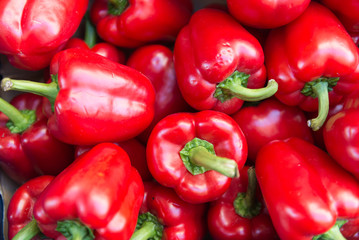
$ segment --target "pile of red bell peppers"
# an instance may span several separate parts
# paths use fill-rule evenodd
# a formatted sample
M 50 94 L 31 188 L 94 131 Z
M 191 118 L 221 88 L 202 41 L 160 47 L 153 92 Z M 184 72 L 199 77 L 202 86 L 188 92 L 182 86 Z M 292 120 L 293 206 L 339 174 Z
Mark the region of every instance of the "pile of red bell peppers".
M 0 55 L 20 73 L 38 71 L 43 77 L 39 79 L 19 79 L 17 74 L 2 76 L 1 91 L 14 91 L 12 97 L 0 98 L 0 170 L 19 186 L 7 206 L 8 240 L 276 240 L 359 240 L 359 2 L 355 0 L 292 0 L 280 1 L 250 0 L 197 1 L 185 0 L 63 0 L 59 1 L 37 0 L 1 0 L 0 5 Z

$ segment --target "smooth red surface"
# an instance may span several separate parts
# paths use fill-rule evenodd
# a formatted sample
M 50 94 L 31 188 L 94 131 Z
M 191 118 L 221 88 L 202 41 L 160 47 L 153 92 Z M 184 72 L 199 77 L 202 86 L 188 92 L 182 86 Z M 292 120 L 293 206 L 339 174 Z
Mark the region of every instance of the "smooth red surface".
M 4 0 L 0 2 L 0 53 L 7 55 L 11 64 L 19 68 L 30 70 L 39 70 L 44 68 L 50 64 L 51 59 L 56 52 L 60 51 L 66 42 L 76 31 L 88 7 L 88 0 L 77 0 L 79 1 L 67 0 L 48 1 L 40 0 Z
M 173 52 L 168 48 L 161 45 L 149 45 L 136 49 L 129 58 L 126 65 L 139 71 L 149 78 L 155 88 L 156 94 L 154 119 L 148 128 L 137 137 L 143 142 L 146 143 L 151 132 L 156 123 L 166 116 L 173 113 L 190 111 L 190 108 L 183 98 L 178 88 L 175 70 L 173 60 Z
M 161 40 L 169 40 L 173 41 L 180 30 L 188 21 L 192 13 L 192 2 L 189 0 L 152 0 L 148 1 L 140 0 L 129 0 L 126 8 L 119 16 L 111 15 L 108 11 L 108 0 L 95 0 L 90 10 L 91 21 L 96 25 L 97 32 L 100 37 L 106 41 L 118 46 L 125 47 L 137 47 L 146 43 L 149 42 Z
M 152 122 L 154 111 L 155 91 L 149 79 L 136 70 L 112 61 L 104 57 L 87 50 L 73 48 L 65 50 L 57 54 L 53 59 L 51 66 L 50 73 L 54 75 L 58 75 L 59 92 L 56 98 L 54 109 L 54 114 L 49 118 L 48 127 L 50 132 L 57 138 L 65 142 L 76 145 L 92 145 L 102 142 L 113 142 L 124 141 L 133 138 L 145 129 Z
M 258 151 L 266 144 L 274 140 L 283 140 L 290 137 L 298 137 L 310 142 L 313 143 L 313 138 L 311 130 L 307 126 L 307 120 L 302 110 L 296 107 L 291 107 L 284 104 L 273 98 L 262 101 L 256 106 L 251 106 L 240 109 L 239 111 L 232 115 L 232 117 L 238 124 L 241 128 L 246 138 L 248 146 L 248 157 L 251 161 L 255 162 Z
M 274 28 L 282 26 L 292 21 L 301 15 L 309 5 L 310 0 L 248 0 L 244 1 L 238 0 L 228 0 L 227 3 L 229 12 L 241 23 L 252 27 L 261 28 Z
M 293 106 L 297 105 L 305 111 L 316 111 L 318 107 L 318 99 L 303 95 L 301 91 L 306 82 L 312 81 L 320 77 L 341 77 L 352 74 L 358 65 L 358 50 L 351 38 L 334 14 L 328 9 L 316 2 L 312 2 L 304 13 L 298 18 L 284 27 L 272 30 L 267 39 L 265 49 L 266 62 L 268 78 L 273 78 L 279 83 L 279 89 L 275 95 L 279 100 L 288 105 Z M 354 89 L 358 87 L 359 81 L 347 80 L 340 79 L 338 83 L 329 94 L 329 101 L 332 106 L 339 102 L 343 94 L 348 94 Z
M 140 212 L 140 214 L 148 212 L 152 213 L 164 227 L 162 239 L 165 240 L 198 240 L 203 239 L 206 232 L 205 215 L 207 207 L 205 204 L 191 204 L 180 199 L 173 189 L 167 188 L 155 182 L 144 182 L 145 190 L 145 197 Z
M 8 236 L 10 240 L 24 227 L 33 219 L 33 208 L 36 201 L 39 196 L 42 192 L 53 179 L 55 177 L 46 175 L 34 178 L 20 186 L 13 195 L 8 206 L 7 212 L 8 228 Z M 32 238 L 36 240 L 42 239 L 39 237 Z
M 264 56 L 262 48 L 257 39 L 249 33 L 232 17 L 223 11 L 215 9 L 201 9 L 193 14 L 189 23 L 180 32 L 176 40 L 174 54 L 175 67 L 178 84 L 182 95 L 189 105 L 198 110 L 215 110 L 230 114 L 239 110 L 243 103 L 243 101 L 235 97 L 222 103 L 213 96 L 217 85 L 231 75 L 236 70 L 252 75 L 248 81 L 247 88 L 260 88 L 264 86 L 266 81 L 266 73 L 264 65 Z
M 97 145 L 88 152 L 82 155 L 52 181 L 39 197 L 34 206 L 34 216 L 42 232 L 48 237 L 55 238 L 62 235 L 55 230 L 57 221 L 66 220 L 78 220 L 93 230 L 96 237 L 95 239 L 120 240 L 129 239 L 136 227 L 137 217 L 143 198 L 144 191 L 142 181 L 137 171 L 131 166 L 129 158 L 125 151 L 116 145 L 111 143 L 103 143 Z
M 357 218 L 359 215 L 359 184 L 356 179 L 337 164 L 328 154 L 317 147 L 305 141 L 298 138 L 290 138 L 286 140 L 273 141 L 262 148 L 258 154 L 256 162 L 256 175 L 265 201 L 274 226 L 280 238 L 284 240 L 310 240 L 316 235 L 324 233 L 334 226 L 337 219 L 346 219 Z
M 92 48 L 89 48 L 85 41 L 79 38 L 71 38 L 66 44 L 64 48 L 65 49 L 76 48 L 80 48 L 90 50 L 113 61 L 116 62 L 123 64 L 125 63 L 125 56 L 124 52 L 120 51 L 117 47 L 109 43 L 103 42 L 95 44 Z
M 266 211 L 261 195 L 262 194 L 258 194 L 258 199 L 263 205 L 260 213 L 252 218 L 246 218 L 242 217 L 236 213 L 233 203 L 236 198 L 238 193 L 246 193 L 248 184 L 248 176 L 247 172 L 249 167 L 245 166 L 240 172 L 240 177 L 233 179 L 229 188 L 219 199 L 211 203 L 207 216 L 208 228 L 211 235 L 215 240 L 274 240 L 278 238 L 271 221 L 270 217 Z M 256 189 L 260 189 L 258 185 Z
M 207 141 L 213 144 L 216 155 L 220 157 L 225 157 L 236 161 L 240 170 L 243 167 L 247 157 L 247 144 L 244 136 L 241 130 L 234 120 L 227 115 L 216 111 L 207 110 L 195 113 L 183 113 L 171 114 L 160 121 L 153 130 L 148 141 L 147 148 L 147 161 L 149 169 L 155 179 L 164 186 L 174 188 L 177 194 L 184 200 L 191 203 L 202 203 L 212 201 L 221 196 L 229 187 L 232 178 L 230 178 L 212 170 L 206 172 L 202 174 L 192 175 L 185 167 L 179 153 L 186 144 L 196 137 Z

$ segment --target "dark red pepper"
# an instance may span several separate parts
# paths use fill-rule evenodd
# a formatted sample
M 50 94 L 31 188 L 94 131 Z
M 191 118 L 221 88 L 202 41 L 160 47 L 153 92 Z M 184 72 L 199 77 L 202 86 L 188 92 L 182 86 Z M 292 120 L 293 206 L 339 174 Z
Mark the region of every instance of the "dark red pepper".
M 174 188 L 177 194 L 184 200 L 191 203 L 202 203 L 211 201 L 217 199 L 228 189 L 232 177 L 238 177 L 238 172 L 244 165 L 247 155 L 247 145 L 246 140 L 241 130 L 234 120 L 224 113 L 208 110 L 195 113 L 178 113 L 167 116 L 158 123 L 153 130 L 148 141 L 147 148 L 147 161 L 149 169 L 155 179 L 164 186 Z
M 149 136 L 153 128 L 159 120 L 170 114 L 180 112 L 185 112 L 190 110 L 190 108 L 183 98 L 179 90 L 177 83 L 175 69 L 174 71 L 173 55 L 172 51 L 167 47 L 160 45 L 147 45 L 136 50 L 128 59 L 127 65 L 141 72 L 150 79 L 156 91 L 155 110 L 155 115 L 153 120 L 149 127 L 137 137 L 143 142 L 147 142 Z
M 173 239 L 180 240 L 200 240 L 204 238 L 206 228 L 205 219 L 205 213 L 207 208 L 205 204 L 196 204 L 196 205 L 188 203 L 179 198 L 173 189 L 164 187 L 157 183 L 153 182 L 144 182 L 145 190 L 144 200 L 140 212 L 135 233 L 132 235 L 131 240 L 139 240 L 156 239 L 169 240 Z
M 287 24 L 295 19 L 303 13 L 308 6 L 311 0 L 294 0 L 278 1 L 256 0 L 248 0 L 244 1 L 238 0 L 228 0 L 227 3 L 229 12 L 242 24 L 257 28 L 274 28 L 282 26 Z
M 307 120 L 302 110 L 296 107 L 291 107 L 284 104 L 273 98 L 267 99 L 255 106 L 251 106 L 240 109 L 239 111 L 232 115 L 232 117 L 238 124 L 241 128 L 246 138 L 248 146 L 248 158 L 254 162 L 256 158 L 257 154 L 261 147 L 273 140 L 282 140 L 291 137 L 298 137 L 310 142 L 313 143 L 313 137 L 311 131 L 306 124 Z
M 136 168 L 136 169 L 139 173 L 140 174 L 143 181 L 149 181 L 153 179 L 151 174 L 147 166 L 146 155 L 146 149 L 144 145 L 142 143 L 135 139 L 131 139 L 123 142 L 114 143 L 124 149 L 129 156 L 130 157 L 131 165 Z M 82 154 L 90 150 L 93 146 L 87 146 L 77 146 L 75 152 L 75 156 L 76 158 L 80 156 Z
M 143 184 L 140 176 L 136 170 L 131 166 L 129 158 L 125 151 L 116 145 L 111 143 L 103 143 L 95 146 L 88 152 L 82 155 L 78 158 L 67 168 L 55 178 L 41 194 L 38 198 L 34 206 L 34 217 L 42 233 L 51 238 L 56 238 L 64 235 L 67 239 L 90 239 L 122 240 L 129 239 L 135 229 L 138 215 L 140 209 L 144 194 Z
M 264 63 L 264 56 L 262 48 L 257 39 L 249 33 L 233 18 L 228 14 L 220 10 L 214 9 L 201 9 L 193 14 L 188 25 L 183 28 L 176 39 L 174 53 L 175 68 L 176 72 L 178 85 L 185 100 L 194 108 L 198 110 L 215 110 L 230 114 L 236 112 L 242 105 L 244 101 L 257 101 L 269 97 L 275 93 L 277 89 L 277 85 L 275 81 L 269 81 L 268 86 L 264 88 L 266 80 L 266 73 Z
M 10 201 L 7 212 L 8 228 L 8 233 L 9 239 L 15 240 L 20 238 L 13 238 L 20 230 L 27 231 L 27 228 L 30 228 L 35 232 L 31 235 L 37 236 L 31 239 L 36 240 L 44 239 L 36 234 L 41 233 L 37 226 L 36 221 L 33 221 L 33 208 L 36 201 L 39 196 L 47 186 L 53 179 L 55 177 L 46 175 L 42 176 L 34 178 L 20 186 L 13 195 Z
M 154 113 L 154 106 L 155 94 L 153 86 L 146 76 L 131 68 L 117 63 L 90 51 L 82 49 L 67 49 L 57 54 L 52 60 L 50 72 L 54 77 L 52 83 L 37 83 L 29 81 L 17 81 L 6 78 L 2 80 L 3 90 L 17 90 L 33 92 L 48 97 L 53 106 L 53 113 L 48 120 L 48 129 L 53 136 L 64 142 L 76 145 L 91 145 L 102 142 L 115 142 L 127 140 L 142 132 L 151 123 Z
M 0 2 L 1 15 L 0 22 L 0 53 L 7 55 L 10 63 L 16 67 L 28 70 L 39 70 L 44 68 L 49 65 L 52 57 L 63 48 L 66 42 L 75 32 L 79 26 L 88 6 L 88 0 L 80 0 L 76 1 L 70 0 L 57 1 L 29 0 L 22 1 L 14 0 L 4 0 Z
M 219 199 L 211 203 L 208 213 L 208 227 L 212 237 L 217 240 L 272 240 L 279 239 L 275 231 L 269 215 L 266 211 L 261 195 L 259 193 L 254 168 L 245 166 L 240 172 L 240 177 L 233 179 L 229 188 Z
M 298 138 L 288 138 L 290 139 L 273 141 L 263 147 L 258 154 L 256 161 L 256 174 L 267 208 L 280 239 L 287 240 L 304 240 L 319 239 L 336 240 L 345 239 L 339 231 L 340 227 L 349 219 L 354 219 L 359 217 L 359 184 L 357 180 L 342 168 L 324 151 L 308 142 Z
M 135 0 L 95 0 L 90 10 L 91 21 L 96 25 L 97 32 L 102 39 L 115 45 L 123 47 L 137 47 L 146 43 L 161 40 L 169 40 L 173 41 L 180 30 L 188 21 L 192 13 L 192 2 L 189 0 L 151 0 L 147 1 Z
M 3 114 L 8 116 L 8 118 L 2 117 L 0 132 L 0 164 L 5 172 L 14 180 L 19 183 L 26 181 L 38 175 L 57 175 L 74 160 L 74 147 L 59 141 L 50 134 L 47 128 L 47 118 L 41 113 L 42 107 L 42 97 L 32 94 L 27 93 L 18 95 L 9 103 L 0 98 L 0 110 Z
M 304 13 L 294 21 L 281 28 L 278 28 L 271 31 L 267 39 L 265 49 L 267 71 L 269 78 L 274 78 L 279 83 L 279 89 L 275 95 L 279 100 L 288 105 L 293 106 L 297 105 L 305 111 L 319 111 L 318 116 L 314 119 L 310 120 L 308 125 L 314 130 L 318 130 L 323 124 L 327 116 L 329 105 L 334 105 L 339 102 L 343 95 L 346 95 L 359 87 L 359 83 L 358 79 L 342 78 L 353 73 L 357 67 L 358 63 L 358 50 L 351 38 L 339 21 L 330 10 L 318 3 L 312 1 Z

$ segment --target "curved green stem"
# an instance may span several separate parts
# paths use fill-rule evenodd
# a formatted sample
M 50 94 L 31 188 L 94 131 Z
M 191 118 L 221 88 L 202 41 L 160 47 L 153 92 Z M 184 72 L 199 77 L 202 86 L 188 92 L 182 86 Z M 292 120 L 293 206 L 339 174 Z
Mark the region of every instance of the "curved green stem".
M 80 222 L 76 220 L 63 220 L 65 221 L 61 221 L 57 222 L 56 232 L 57 231 L 59 232 L 68 239 L 77 240 L 93 240 L 95 237 L 91 229 Z
M 189 157 L 191 162 L 196 165 L 201 166 L 208 170 L 214 170 L 228 177 L 234 178 L 239 176 L 239 172 L 237 163 L 234 160 L 217 156 L 209 152 L 206 148 L 201 146 L 199 146 L 192 148 L 189 152 Z
M 127 8 L 128 4 L 128 0 L 109 0 L 108 3 L 108 10 L 109 14 L 117 16 L 121 14 Z
M 89 48 L 93 48 L 95 45 L 97 40 L 97 36 L 95 27 L 94 26 L 91 22 L 87 13 L 86 15 L 85 20 L 85 31 L 84 40 L 86 44 L 87 44 Z
M 154 237 L 155 235 L 156 237 L 156 224 L 153 222 L 149 221 L 144 223 L 143 224 L 140 229 L 136 230 L 130 239 L 131 240 L 146 240 Z
M 341 226 L 345 224 L 348 221 L 346 220 L 338 220 L 334 226 L 329 230 L 323 234 L 313 237 L 313 240 L 346 240 L 346 238 L 344 237 L 340 231 Z
M 256 177 L 255 170 L 252 166 L 248 170 L 248 181 L 247 192 L 243 193 L 238 193 L 237 197 L 233 203 L 234 207 L 236 213 L 242 217 L 247 218 L 252 218 L 258 215 L 260 212 L 262 208 L 262 204 L 256 199 L 256 195 L 257 181 Z
M 35 219 L 34 219 L 29 223 L 16 234 L 12 239 L 13 240 L 30 240 L 37 235 L 40 231 L 37 225 L 37 223 Z
M 36 94 L 48 98 L 52 105 L 54 105 L 56 97 L 57 97 L 59 91 L 59 87 L 58 86 L 57 81 L 53 81 L 50 83 L 43 83 L 25 80 L 14 80 L 10 78 L 4 78 L 1 83 L 1 87 L 3 91 L 15 90 L 17 91 L 28 92 Z
M 323 125 L 324 124 L 328 114 L 329 110 L 329 102 L 328 87 L 328 83 L 324 81 L 320 82 L 319 82 L 312 86 L 313 91 L 316 95 L 318 98 L 318 116 L 315 118 L 307 121 L 308 127 L 311 127 L 313 131 L 316 131 L 320 129 Z

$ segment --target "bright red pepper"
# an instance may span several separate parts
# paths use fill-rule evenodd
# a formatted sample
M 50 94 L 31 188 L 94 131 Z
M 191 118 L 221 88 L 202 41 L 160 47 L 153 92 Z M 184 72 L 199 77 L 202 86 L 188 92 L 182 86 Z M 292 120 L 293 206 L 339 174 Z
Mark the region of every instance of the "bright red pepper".
M 358 135 L 359 127 L 359 109 L 357 105 L 359 93 L 355 92 L 347 98 L 345 100 L 343 109 L 334 115 L 329 118 L 326 124 L 323 129 L 323 136 L 326 149 L 331 156 L 345 169 L 350 172 L 359 180 L 359 133 Z
M 14 236 L 22 229 L 26 230 L 25 225 L 28 228 L 33 228 L 34 231 L 40 232 L 36 225 L 36 222 L 34 221 L 29 225 L 28 225 L 33 219 L 33 209 L 35 202 L 39 196 L 47 186 L 53 179 L 55 177 L 46 175 L 44 176 L 37 177 L 25 183 L 16 190 L 10 201 L 7 212 L 8 228 L 8 233 L 9 239 L 13 239 Z M 40 236 L 37 236 L 31 239 L 37 240 L 41 240 Z
M 205 219 L 205 213 L 207 208 L 205 204 L 196 204 L 196 205 L 188 203 L 179 198 L 176 193 L 172 189 L 164 187 L 157 183 L 153 182 L 144 182 L 145 190 L 145 194 L 143 203 L 140 212 L 135 233 L 132 235 L 131 240 L 163 239 L 164 240 L 200 240 L 204 237 L 206 228 Z
M 123 142 L 114 143 L 124 149 L 129 156 L 130 157 L 131 165 L 136 168 L 136 169 L 139 173 L 143 181 L 149 181 L 153 179 L 151 173 L 150 173 L 147 165 L 146 156 L 146 149 L 144 145 L 142 143 L 135 139 L 131 139 Z M 86 145 L 88 146 L 77 146 L 75 151 L 75 155 L 76 159 L 78 157 L 92 148 L 94 146 L 90 146 Z
M 2 80 L 2 89 L 28 91 L 47 96 L 53 105 L 53 113 L 48 122 L 48 129 L 53 136 L 64 142 L 76 145 L 91 145 L 102 142 L 113 142 L 122 141 L 132 138 L 141 132 L 151 123 L 154 113 L 155 92 L 151 83 L 144 75 L 131 68 L 114 62 L 104 57 L 84 49 L 67 49 L 57 54 L 52 60 L 50 74 L 54 76 L 53 82 L 49 84 L 7 79 Z
M 336 0 L 320 0 L 321 3 L 326 6 L 333 11 L 347 30 L 348 32 L 353 33 L 359 33 L 359 2 L 356 0 L 346 0 L 342 1 Z
M 139 0 L 95 0 L 90 10 L 91 21 L 96 25 L 97 32 L 102 39 L 115 45 L 123 47 L 137 47 L 146 43 L 161 40 L 169 40 L 173 41 L 180 30 L 188 21 L 192 13 L 192 2 L 189 0 L 151 0 L 147 1 Z
M 318 239 L 313 237 L 321 235 L 323 239 L 332 240 L 346 239 L 341 234 L 339 230 L 340 226 L 345 223 L 347 219 L 353 219 L 359 217 L 359 184 L 357 180 L 342 168 L 325 152 L 319 148 L 299 138 L 288 138 L 290 139 L 273 141 L 262 148 L 258 154 L 256 161 L 256 175 L 265 201 L 274 226 L 281 240 L 305 240 Z
M 147 45 L 136 50 L 128 59 L 127 66 L 131 67 L 139 71 L 149 78 L 154 86 L 156 92 L 155 109 L 155 115 L 153 120 L 149 127 L 137 137 L 143 142 L 147 142 L 149 136 L 153 128 L 159 120 L 170 114 L 180 112 L 185 112 L 190 110 L 190 108 L 183 98 L 179 90 L 177 83 L 173 60 L 173 52 L 168 48 L 161 45 Z
M 155 179 L 164 186 L 174 188 L 177 194 L 184 200 L 191 203 L 199 203 L 208 202 L 217 199 L 228 189 L 232 177 L 238 176 L 238 172 L 244 165 L 247 155 L 247 145 L 246 140 L 241 130 L 234 120 L 224 113 L 208 110 L 195 113 L 178 113 L 167 116 L 158 123 L 153 130 L 148 141 L 147 148 L 147 161 L 149 169 Z
M 277 89 L 277 85 L 272 80 L 266 88 L 258 89 L 247 89 L 250 88 L 260 88 L 264 86 L 266 81 L 266 73 L 264 63 L 264 57 L 262 47 L 256 38 L 249 33 L 233 18 L 228 14 L 220 10 L 214 9 L 201 9 L 193 14 L 188 25 L 183 28 L 176 39 L 174 53 L 175 68 L 177 77 L 178 85 L 185 100 L 194 108 L 198 110 L 215 110 L 231 114 L 237 111 L 242 105 L 244 101 L 257 101 L 268 97 L 274 94 Z
M 299 108 L 286 105 L 273 98 L 262 101 L 258 106 L 251 106 L 243 108 L 231 116 L 238 124 L 241 128 L 246 138 L 248 146 L 248 158 L 254 162 L 256 158 L 257 154 L 261 147 L 273 140 L 282 140 L 291 137 L 298 137 L 310 142 L 313 143 L 313 138 L 311 130 L 307 127 L 306 122 L 307 120 L 303 112 Z
M 131 165 L 129 158 L 125 151 L 116 145 L 111 143 L 103 143 L 97 145 L 88 152 L 82 155 L 72 164 L 56 177 L 40 195 L 35 203 L 33 212 L 36 221 L 42 233 L 51 238 L 56 238 L 63 235 L 68 239 L 81 239 L 116 240 L 129 239 L 135 229 L 138 215 L 143 199 L 144 193 L 143 184 L 139 174 Z
M 30 93 L 26 94 L 21 94 L 17 96 L 9 103 L 0 98 L 0 111 L 9 117 L 2 117 L 0 131 L 0 164 L 5 173 L 18 183 L 26 181 L 38 175 L 57 175 L 74 160 L 74 150 L 73 146 L 61 142 L 52 136 L 47 129 L 47 120 L 41 112 L 42 108 L 42 97 Z
M 0 53 L 7 55 L 11 64 L 19 68 L 30 70 L 39 70 L 49 65 L 52 57 L 63 47 L 66 42 L 76 31 L 87 9 L 88 4 L 88 0 L 81 0 L 75 1 L 71 0 L 55 1 L 33 0 L 25 0 L 21 1 L 15 0 L 4 0 L 0 2 L 1 15 L 0 22 Z
M 269 78 L 274 78 L 279 83 L 279 89 L 275 95 L 279 100 L 288 105 L 293 106 L 297 105 L 305 111 L 315 111 L 319 110 L 318 117 L 309 121 L 309 124 L 313 130 L 317 130 L 321 127 L 325 120 L 329 109 L 329 104 L 334 105 L 339 102 L 342 96 L 349 93 L 359 86 L 359 80 L 342 79 L 342 77 L 352 74 L 355 70 L 358 64 L 358 50 L 354 43 L 344 28 L 339 21 L 331 11 L 318 3 L 312 1 L 304 13 L 294 21 L 283 27 L 272 30 L 267 39 L 265 49 L 267 72 Z
M 266 211 L 261 195 L 259 193 L 254 168 L 250 168 L 245 165 L 240 172 L 240 177 L 233 179 L 229 188 L 219 199 L 211 203 L 208 213 L 208 227 L 212 237 L 218 240 L 273 240 L 278 238 L 271 221 L 270 217 Z
M 241 23 L 252 27 L 259 28 L 274 28 L 282 26 L 287 24 L 295 19 L 303 13 L 308 6 L 311 0 L 283 0 L 279 1 L 257 0 L 248 0 L 244 1 L 238 0 L 229 0 L 227 1 L 229 12 Z

